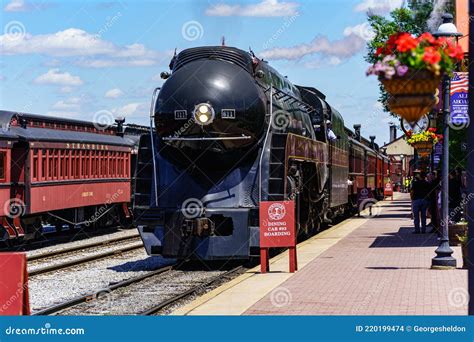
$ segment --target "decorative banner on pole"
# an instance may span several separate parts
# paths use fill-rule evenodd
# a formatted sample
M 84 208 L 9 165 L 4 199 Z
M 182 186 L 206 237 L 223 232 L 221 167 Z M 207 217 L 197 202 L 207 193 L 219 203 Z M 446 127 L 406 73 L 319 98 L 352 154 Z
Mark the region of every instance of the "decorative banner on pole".
M 455 72 L 451 80 L 450 95 L 450 122 L 455 125 L 469 125 L 468 102 L 468 72 Z
M 441 159 L 442 151 L 442 144 L 438 142 L 437 144 L 436 142 L 434 149 L 433 160 L 435 168 L 438 166 Z

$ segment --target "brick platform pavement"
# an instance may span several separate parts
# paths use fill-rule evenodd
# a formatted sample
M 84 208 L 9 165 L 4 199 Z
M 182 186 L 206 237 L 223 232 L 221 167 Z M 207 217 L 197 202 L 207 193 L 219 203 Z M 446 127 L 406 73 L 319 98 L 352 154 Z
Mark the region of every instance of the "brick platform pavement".
M 412 222 L 409 216 L 410 210 L 410 202 L 407 194 L 397 194 L 396 200 L 383 206 L 377 216 L 371 219 L 313 260 L 301 270 L 274 289 L 248 309 L 244 314 L 320 315 L 467 315 L 467 271 L 462 269 L 450 270 L 430 270 L 431 260 L 438 242 L 434 234 L 412 235 Z M 460 247 L 453 247 L 459 267 L 463 266 Z

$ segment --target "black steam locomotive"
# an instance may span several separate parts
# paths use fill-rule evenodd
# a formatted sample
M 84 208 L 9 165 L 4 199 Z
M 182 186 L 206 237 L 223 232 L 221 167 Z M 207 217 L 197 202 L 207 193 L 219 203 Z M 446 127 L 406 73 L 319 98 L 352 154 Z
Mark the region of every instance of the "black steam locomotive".
M 387 158 L 378 153 L 374 144 L 367 146 L 357 138 L 348 136 L 342 116 L 325 101 L 325 96 L 315 88 L 294 85 L 264 61 L 247 52 L 232 47 L 214 46 L 187 49 L 175 56 L 170 65 L 172 73 L 161 73 L 166 80 L 162 88 L 155 90 L 152 101 L 150 133 L 141 137 L 135 177 L 134 217 L 148 254 L 177 258 L 193 257 L 207 260 L 248 258 L 259 245 L 259 201 L 294 199 L 296 204 L 298 235 L 308 236 L 318 231 L 323 223 L 352 209 L 351 188 L 349 184 L 350 148 L 353 143 L 375 153 L 388 164 Z M 329 122 L 337 139 L 328 141 Z M 367 169 L 362 173 L 368 179 Z M 378 190 L 373 188 L 374 197 Z

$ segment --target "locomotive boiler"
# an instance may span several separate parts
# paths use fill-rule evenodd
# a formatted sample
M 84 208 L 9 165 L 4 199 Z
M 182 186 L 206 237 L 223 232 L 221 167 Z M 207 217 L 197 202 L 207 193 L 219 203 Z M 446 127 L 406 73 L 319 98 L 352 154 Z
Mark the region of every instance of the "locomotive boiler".
M 295 201 L 298 235 L 304 237 L 316 233 L 320 228 L 322 223 L 346 212 L 349 204 L 349 140 L 342 116 L 326 102 L 324 94 L 312 87 L 294 85 L 265 62 L 249 52 L 226 46 L 188 48 L 175 56 L 170 65 L 171 73 L 161 73 L 166 80 L 161 88 L 154 91 L 150 115 L 150 133 L 141 136 L 134 183 L 134 218 L 148 254 L 175 258 L 224 259 L 246 259 L 259 249 L 259 201 L 291 199 Z M 337 139 L 329 142 L 327 122 L 330 122 Z

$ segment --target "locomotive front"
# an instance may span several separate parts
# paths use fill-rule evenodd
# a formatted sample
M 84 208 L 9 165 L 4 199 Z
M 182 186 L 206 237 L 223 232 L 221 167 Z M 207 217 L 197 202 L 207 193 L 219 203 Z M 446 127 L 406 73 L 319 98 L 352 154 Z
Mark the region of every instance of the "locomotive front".
M 171 62 L 172 73 L 161 75 L 166 79 L 154 103 L 153 111 L 156 135 L 152 140 L 155 153 L 152 177 L 142 175 L 148 168 L 142 168 L 142 174 L 136 178 L 140 193 L 152 190 L 151 196 L 142 198 L 149 204 L 136 210 L 136 216 L 142 221 L 136 222 L 148 253 L 177 258 L 186 258 L 193 254 L 201 259 L 248 258 L 251 247 L 257 244 L 258 217 L 253 214 L 258 211 L 258 188 L 259 153 L 266 129 L 265 116 L 269 111 L 267 95 L 256 74 L 254 60 L 249 53 L 230 47 L 200 47 L 182 51 Z M 145 179 L 153 179 L 148 183 L 143 183 Z M 148 160 L 143 157 L 142 166 Z
M 156 130 L 159 136 L 167 146 L 173 147 L 185 151 L 189 157 L 198 156 L 204 151 L 217 155 L 230 154 L 247 149 L 254 146 L 262 135 L 266 110 L 266 98 L 264 93 L 258 85 L 253 75 L 252 58 L 248 53 L 238 49 L 227 47 L 202 47 L 184 50 L 172 60 L 172 73 L 166 81 L 159 93 L 154 109 Z

